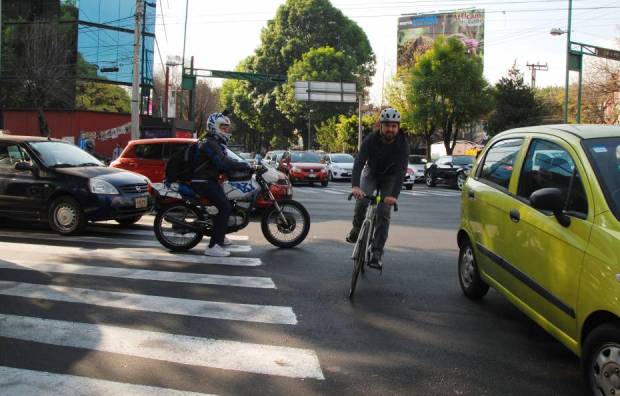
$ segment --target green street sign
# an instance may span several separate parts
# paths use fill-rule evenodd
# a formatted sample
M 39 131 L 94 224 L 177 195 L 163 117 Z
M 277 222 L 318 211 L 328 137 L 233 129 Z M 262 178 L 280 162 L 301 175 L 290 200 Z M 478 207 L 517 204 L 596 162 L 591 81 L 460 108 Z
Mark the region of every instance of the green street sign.
M 183 75 L 182 80 L 182 89 L 187 90 L 194 90 L 196 85 L 196 76 L 188 75 Z
M 569 70 L 574 71 L 581 71 L 582 69 L 582 54 L 578 53 L 571 52 L 570 54 L 569 61 Z

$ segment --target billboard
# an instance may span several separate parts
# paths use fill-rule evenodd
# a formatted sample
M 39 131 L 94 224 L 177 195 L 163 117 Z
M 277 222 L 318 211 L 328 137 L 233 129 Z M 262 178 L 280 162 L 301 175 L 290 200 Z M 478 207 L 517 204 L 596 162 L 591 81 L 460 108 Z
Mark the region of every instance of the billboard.
M 468 9 L 434 13 L 414 14 L 400 17 L 398 21 L 398 54 L 397 64 L 399 68 L 412 66 L 415 56 L 422 54 L 431 47 L 435 39 L 440 36 L 457 37 L 461 39 L 471 54 L 483 56 L 484 42 L 484 9 Z

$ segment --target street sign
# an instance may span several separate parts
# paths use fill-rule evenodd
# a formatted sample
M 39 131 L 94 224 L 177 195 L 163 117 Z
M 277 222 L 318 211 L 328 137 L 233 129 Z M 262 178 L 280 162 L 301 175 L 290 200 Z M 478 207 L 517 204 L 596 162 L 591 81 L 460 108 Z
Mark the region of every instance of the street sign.
M 619 60 L 620 62 L 620 51 L 605 48 L 595 47 L 595 56 L 613 60 Z
M 309 102 L 326 102 L 349 103 L 353 103 L 357 102 L 357 92 L 355 83 L 337 82 L 307 81 L 297 81 L 295 84 L 295 96 L 297 100 Z
M 580 53 L 571 52 L 570 54 L 569 63 L 569 70 L 574 71 L 581 71 L 582 69 L 582 54 Z

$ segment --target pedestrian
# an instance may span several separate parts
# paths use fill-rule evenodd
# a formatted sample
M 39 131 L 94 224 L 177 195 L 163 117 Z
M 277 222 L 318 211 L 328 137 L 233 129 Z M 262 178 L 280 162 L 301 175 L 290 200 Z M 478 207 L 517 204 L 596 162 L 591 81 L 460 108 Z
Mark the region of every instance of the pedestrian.
M 112 156 L 112 161 L 113 161 L 119 158 L 122 152 L 122 148 L 121 148 L 120 144 L 117 143 L 113 151 Z

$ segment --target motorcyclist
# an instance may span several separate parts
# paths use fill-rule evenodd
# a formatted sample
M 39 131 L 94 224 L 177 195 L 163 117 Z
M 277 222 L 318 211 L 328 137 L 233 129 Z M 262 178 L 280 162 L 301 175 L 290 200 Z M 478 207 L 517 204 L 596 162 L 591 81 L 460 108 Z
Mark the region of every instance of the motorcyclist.
M 383 110 L 380 115 L 380 130 L 366 137 L 355 160 L 352 176 L 352 193 L 357 199 L 354 212 L 353 227 L 346 239 L 350 243 L 356 243 L 362 225 L 369 202 L 363 198 L 368 195 L 373 195 L 375 191 L 379 190 L 383 201 L 377 207 L 376 227 L 373 242 L 373 252 L 369 266 L 378 269 L 382 269 L 382 261 L 383 249 L 388 236 L 391 212 L 391 208 L 397 201 L 408 165 L 409 146 L 406 137 L 400 131 L 401 114 L 393 108 L 389 107 Z
M 218 214 L 214 217 L 213 232 L 209 244 L 205 250 L 205 255 L 219 257 L 225 257 L 231 254 L 223 247 L 232 244 L 225 235 L 232 208 L 218 180 L 220 174 L 238 171 L 251 171 L 250 166 L 244 162 L 237 161 L 227 156 L 227 146 L 231 137 L 230 130 L 230 119 L 222 113 L 213 113 L 208 117 L 206 137 L 198 143 L 194 154 L 191 187 L 197 195 L 207 198 L 218 210 Z

